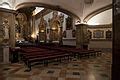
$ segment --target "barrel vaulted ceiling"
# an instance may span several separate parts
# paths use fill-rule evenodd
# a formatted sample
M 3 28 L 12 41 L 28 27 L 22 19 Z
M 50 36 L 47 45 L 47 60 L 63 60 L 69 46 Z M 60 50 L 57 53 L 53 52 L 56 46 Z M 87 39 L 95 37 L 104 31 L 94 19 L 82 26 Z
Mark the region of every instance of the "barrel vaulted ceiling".
M 15 10 L 25 7 L 30 6 L 37 6 L 46 7 L 52 9 L 61 10 L 59 11 L 67 12 L 73 15 L 82 20 L 87 16 L 93 12 L 95 12 L 95 11 L 100 9 L 104 7 L 112 4 L 112 0 L 0 0 L 0 5 L 2 2 L 6 2 L 5 1 L 9 3 L 11 7 Z

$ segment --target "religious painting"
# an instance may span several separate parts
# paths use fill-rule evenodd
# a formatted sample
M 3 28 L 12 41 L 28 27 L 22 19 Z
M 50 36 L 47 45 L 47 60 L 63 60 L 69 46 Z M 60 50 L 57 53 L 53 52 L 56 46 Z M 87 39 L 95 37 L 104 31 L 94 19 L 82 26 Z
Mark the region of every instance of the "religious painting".
M 66 38 L 66 31 L 63 31 L 63 37 Z
M 108 30 L 107 32 L 106 30 L 106 39 L 111 39 L 112 37 L 112 31 Z
M 76 37 L 76 30 L 72 30 L 72 37 Z
M 73 25 L 73 21 L 72 17 L 68 16 L 66 19 L 66 30 L 68 30 L 72 29 Z
M 93 37 L 96 38 L 104 38 L 104 30 L 95 30 L 93 33 Z

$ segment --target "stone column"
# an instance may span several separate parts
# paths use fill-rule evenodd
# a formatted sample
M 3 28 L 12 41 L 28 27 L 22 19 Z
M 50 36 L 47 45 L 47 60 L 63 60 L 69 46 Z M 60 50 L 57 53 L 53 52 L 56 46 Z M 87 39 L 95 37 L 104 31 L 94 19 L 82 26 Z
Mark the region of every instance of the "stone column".
M 32 34 L 36 35 L 35 34 L 35 16 L 33 16 L 32 19 Z M 35 42 L 35 36 L 33 39 L 33 42 Z
M 10 40 L 9 38 L 10 42 L 9 40 L 10 46 L 11 47 L 15 47 L 15 15 L 13 14 L 12 13 L 9 19 L 10 19 L 9 26 L 10 24 Z
M 120 70 L 119 72 L 120 68 L 120 8 L 119 4 L 120 6 L 120 1 L 119 0 L 115 0 L 114 3 L 116 5 L 112 6 L 114 7 L 113 10 L 114 10 L 113 13 L 114 11 L 113 16 L 114 16 L 113 19 L 114 23 L 113 21 L 113 51 L 112 54 L 113 52 L 112 57 L 112 80 L 115 80 L 120 79 Z
M 79 24 L 77 25 L 76 26 L 76 46 L 77 48 L 81 48 L 81 49 L 85 48 L 85 45 L 87 48 L 88 44 L 87 33 L 87 25 L 85 24 Z

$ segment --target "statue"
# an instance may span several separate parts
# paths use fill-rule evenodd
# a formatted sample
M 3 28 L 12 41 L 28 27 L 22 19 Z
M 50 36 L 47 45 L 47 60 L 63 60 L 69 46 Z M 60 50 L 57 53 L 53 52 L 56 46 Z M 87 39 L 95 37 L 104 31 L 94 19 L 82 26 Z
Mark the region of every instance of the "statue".
M 9 29 L 8 20 L 6 18 L 3 23 L 3 39 L 2 44 L 4 45 L 8 45 L 9 43 Z
M 8 20 L 6 18 L 4 22 L 3 23 L 4 28 L 3 26 L 4 29 L 4 39 L 9 39 L 9 29 Z

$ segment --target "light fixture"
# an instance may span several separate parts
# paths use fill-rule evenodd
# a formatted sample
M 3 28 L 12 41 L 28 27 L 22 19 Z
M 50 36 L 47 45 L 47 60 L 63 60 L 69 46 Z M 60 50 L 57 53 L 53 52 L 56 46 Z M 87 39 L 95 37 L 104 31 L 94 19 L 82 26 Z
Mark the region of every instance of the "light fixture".
M 55 26 L 54 28 L 53 26 L 52 30 L 56 30 Z
M 44 32 L 44 30 L 40 30 L 40 32 Z
M 30 36 L 33 38 L 36 38 L 36 35 L 34 33 Z

